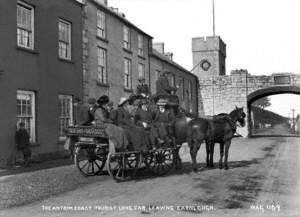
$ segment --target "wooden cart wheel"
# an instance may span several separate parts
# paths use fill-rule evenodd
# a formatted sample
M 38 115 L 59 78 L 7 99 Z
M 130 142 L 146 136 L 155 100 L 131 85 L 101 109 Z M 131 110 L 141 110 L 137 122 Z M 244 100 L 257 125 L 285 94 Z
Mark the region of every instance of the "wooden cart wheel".
M 120 181 L 126 181 L 132 179 L 135 175 L 137 170 L 138 170 L 140 163 L 140 158 L 141 160 L 140 153 L 138 152 L 122 152 L 118 153 L 110 154 L 108 156 L 108 171 L 111 177 L 112 176 L 115 180 Z
M 104 149 L 103 147 L 83 147 L 77 146 L 75 149 L 75 155 L 74 160 L 75 164 L 81 173 L 85 176 L 93 176 L 98 174 L 101 173 L 105 165 L 107 157 L 107 153 Z
M 170 149 L 160 149 L 154 150 L 145 155 L 144 160 L 146 165 L 150 170 L 152 172 L 156 175 L 160 175 L 158 176 L 164 175 L 170 171 L 173 167 L 173 149 L 169 148 Z

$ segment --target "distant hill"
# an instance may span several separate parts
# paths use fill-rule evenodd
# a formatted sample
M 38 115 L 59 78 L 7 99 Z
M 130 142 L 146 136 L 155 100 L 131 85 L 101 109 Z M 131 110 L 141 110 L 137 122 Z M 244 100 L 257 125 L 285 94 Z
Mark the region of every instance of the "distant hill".
M 254 106 L 251 106 L 251 111 L 252 109 L 255 125 L 259 123 L 264 124 L 269 124 L 273 125 L 277 124 L 288 123 L 289 119 L 276 113 Z

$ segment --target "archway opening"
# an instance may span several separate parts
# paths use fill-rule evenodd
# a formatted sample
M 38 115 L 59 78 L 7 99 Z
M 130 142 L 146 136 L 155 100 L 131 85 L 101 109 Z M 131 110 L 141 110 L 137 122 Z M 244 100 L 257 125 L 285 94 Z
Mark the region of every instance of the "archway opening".
M 284 86 L 286 87 L 276 87 L 264 89 L 259 90 L 253 93 L 248 96 L 248 119 L 249 135 L 250 137 L 263 136 L 300 136 L 300 88 L 298 87 Z

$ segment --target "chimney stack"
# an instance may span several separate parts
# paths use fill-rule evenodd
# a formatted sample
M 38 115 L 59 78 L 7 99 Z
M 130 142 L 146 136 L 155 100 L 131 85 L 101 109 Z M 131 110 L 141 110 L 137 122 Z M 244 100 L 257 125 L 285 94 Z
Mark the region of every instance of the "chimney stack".
M 107 6 L 108 4 L 107 0 L 96 0 L 97 2 L 103 4 Z
M 164 55 L 164 43 L 163 42 L 159 42 L 157 43 L 153 43 L 153 48 L 160 53 Z
M 168 52 L 164 54 L 166 55 L 165 56 L 171 60 L 173 60 L 173 53 L 172 52 Z

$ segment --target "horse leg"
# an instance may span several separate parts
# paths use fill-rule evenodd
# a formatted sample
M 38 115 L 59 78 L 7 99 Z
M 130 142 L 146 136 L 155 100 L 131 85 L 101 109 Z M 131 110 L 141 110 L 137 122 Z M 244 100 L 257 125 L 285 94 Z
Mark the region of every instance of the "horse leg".
M 220 156 L 219 165 L 219 169 L 222 169 L 223 167 L 223 163 L 224 149 L 224 143 L 222 143 L 224 142 L 220 143 Z
M 209 162 L 210 156 L 210 142 L 208 141 L 206 141 L 206 167 L 209 167 L 209 164 L 210 160 Z
M 195 172 L 197 172 L 197 160 L 196 162 L 197 153 L 201 145 L 201 144 L 202 143 L 193 141 L 191 142 L 193 143 L 189 144 L 190 148 L 190 153 L 192 161 L 192 165 L 194 173 Z
M 215 143 L 213 142 L 211 142 L 210 145 L 210 159 L 209 166 L 213 168 L 214 166 L 213 160 L 214 152 Z
M 229 166 L 228 168 L 228 156 L 229 148 L 231 144 L 231 141 L 226 141 L 225 144 L 225 153 L 224 166 L 225 170 L 228 170 Z
M 177 170 L 181 169 L 182 165 L 182 162 L 180 157 L 179 152 L 181 146 L 175 148 L 175 152 L 174 156 L 175 160 L 174 163 L 175 161 L 175 169 Z

